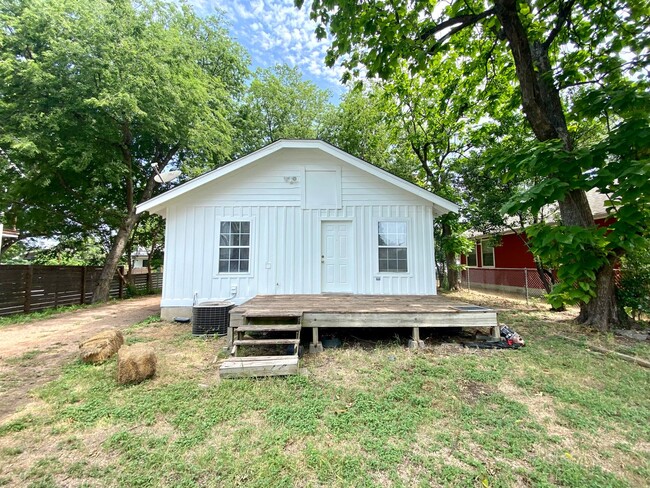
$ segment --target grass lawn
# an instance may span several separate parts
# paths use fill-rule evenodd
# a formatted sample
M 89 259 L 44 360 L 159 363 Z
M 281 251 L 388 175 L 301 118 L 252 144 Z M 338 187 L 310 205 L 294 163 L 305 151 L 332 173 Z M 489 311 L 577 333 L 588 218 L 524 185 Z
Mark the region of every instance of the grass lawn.
M 158 377 L 137 386 L 117 386 L 115 359 L 97 367 L 71 362 L 58 379 L 37 390 L 33 403 L 0 427 L 0 486 L 240 486 L 263 487 L 314 486 L 419 486 L 499 487 L 510 486 L 645 487 L 650 476 L 650 370 L 596 353 L 556 337 L 557 332 L 649 358 L 650 346 L 618 342 L 612 337 L 590 335 L 569 322 L 570 315 L 521 309 L 499 315 L 526 338 L 528 346 L 520 351 L 477 351 L 428 340 L 426 350 L 411 353 L 397 340 L 371 345 L 364 342 L 302 359 L 305 376 L 219 381 L 215 356 L 225 342 L 192 338 L 188 326 L 148 320 L 126 331 L 126 343 L 149 342 L 159 354 Z M 26 368 L 39 359 L 37 354 L 21 358 Z

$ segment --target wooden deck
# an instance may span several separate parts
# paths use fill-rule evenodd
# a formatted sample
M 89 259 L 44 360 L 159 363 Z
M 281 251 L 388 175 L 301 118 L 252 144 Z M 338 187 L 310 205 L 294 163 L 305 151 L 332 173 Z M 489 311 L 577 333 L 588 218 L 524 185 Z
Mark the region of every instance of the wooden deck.
M 302 327 L 315 329 L 313 345 L 316 348 L 318 328 L 348 328 L 403 327 L 413 328 L 413 340 L 419 342 L 419 327 L 491 327 L 494 335 L 498 337 L 497 311 L 450 299 L 443 296 L 401 295 L 372 295 L 322 294 L 320 295 L 259 295 L 230 311 L 231 323 L 237 326 L 259 321 L 293 317 L 300 318 Z
M 420 337 L 420 327 L 490 327 L 494 337 L 499 338 L 497 315 L 495 310 L 437 296 L 407 295 L 403 296 L 331 294 L 317 295 L 259 295 L 230 311 L 230 326 L 228 332 L 228 342 L 232 357 L 220 365 L 221 378 L 235 378 L 249 376 L 269 376 L 294 374 L 298 372 L 298 356 L 301 328 L 311 328 L 312 336 L 309 351 L 313 353 L 322 351 L 322 344 L 319 340 L 319 328 L 344 328 L 407 327 L 413 329 L 409 347 L 414 348 L 425 347 Z M 294 356 L 237 356 L 238 346 L 253 346 L 276 345 L 294 346 Z M 296 334 L 290 338 L 258 338 L 247 337 L 251 334 Z
M 411 327 L 415 325 L 422 327 L 490 327 L 496 325 L 496 311 L 491 309 L 449 299 L 443 296 L 401 295 L 390 296 L 384 295 L 367 295 L 324 294 L 320 295 L 259 295 L 231 310 L 231 320 L 240 320 L 244 322 L 248 319 L 282 317 L 301 317 L 303 327 Z
M 475 309 L 484 313 L 493 311 L 490 309 L 462 302 L 439 295 L 364 295 L 342 294 L 319 294 L 317 295 L 258 295 L 234 309 L 248 316 L 269 316 L 275 313 L 298 316 L 304 313 L 415 313 L 419 312 L 438 313 L 461 313 L 469 309 Z

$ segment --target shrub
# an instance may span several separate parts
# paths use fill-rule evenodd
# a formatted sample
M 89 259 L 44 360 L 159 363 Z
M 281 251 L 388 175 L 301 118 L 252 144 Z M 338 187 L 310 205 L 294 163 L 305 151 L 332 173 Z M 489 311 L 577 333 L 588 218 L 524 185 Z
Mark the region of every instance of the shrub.
M 650 240 L 643 248 L 630 253 L 622 260 L 619 280 L 618 281 L 618 298 L 620 305 L 624 307 L 625 311 L 635 320 L 639 320 L 642 315 L 650 315 Z

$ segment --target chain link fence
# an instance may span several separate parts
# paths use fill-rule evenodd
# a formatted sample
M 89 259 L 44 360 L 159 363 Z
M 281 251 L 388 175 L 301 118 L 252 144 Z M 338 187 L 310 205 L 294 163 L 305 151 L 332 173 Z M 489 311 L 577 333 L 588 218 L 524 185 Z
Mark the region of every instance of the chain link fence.
M 542 279 L 535 268 L 467 268 L 462 271 L 462 285 L 469 290 L 475 290 L 497 292 L 506 294 L 523 296 L 527 299 L 530 297 L 542 297 L 546 292 Z

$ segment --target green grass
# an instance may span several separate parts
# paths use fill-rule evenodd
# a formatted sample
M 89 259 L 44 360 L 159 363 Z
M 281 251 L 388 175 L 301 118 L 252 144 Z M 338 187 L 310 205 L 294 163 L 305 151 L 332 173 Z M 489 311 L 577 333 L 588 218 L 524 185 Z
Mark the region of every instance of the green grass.
M 598 354 L 554 337 L 558 323 L 545 322 L 544 314 L 515 312 L 501 317 L 527 337 L 528 347 L 518 351 L 454 351 L 445 354 L 435 349 L 414 353 L 393 342 L 368 351 L 360 348 L 333 350 L 303 360 L 308 376 L 216 381 L 217 366 L 210 363 L 224 342 L 197 340 L 182 325 L 161 323 L 152 317 L 127 330 L 127 341 L 151 341 L 161 361 L 157 379 L 125 388 L 115 383 L 115 360 L 96 366 L 74 362 L 65 367 L 60 377 L 37 391 L 41 409 L 0 426 L 0 466 L 20 459 L 25 469 L 0 471 L 0 483 L 53 487 L 64 479 L 71 483 L 106 486 L 239 486 L 262 487 L 313 486 L 519 486 L 616 487 L 639 486 L 650 477 L 649 371 L 632 364 Z

